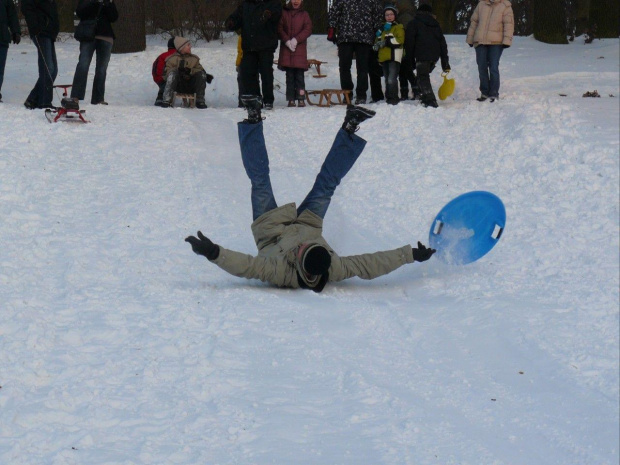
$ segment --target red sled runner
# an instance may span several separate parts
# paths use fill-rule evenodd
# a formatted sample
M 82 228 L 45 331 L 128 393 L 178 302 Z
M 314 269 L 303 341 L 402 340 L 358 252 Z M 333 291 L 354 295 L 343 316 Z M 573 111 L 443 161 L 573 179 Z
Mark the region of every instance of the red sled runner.
M 67 89 L 73 86 L 71 85 L 55 85 L 54 88 L 63 88 L 63 97 L 61 100 L 61 107 L 54 110 L 52 109 L 46 109 L 45 114 L 46 117 L 50 123 L 61 121 L 71 122 L 69 121 L 88 123 L 89 121 L 85 120 L 83 116 L 86 110 L 80 110 L 78 101 L 68 97 Z

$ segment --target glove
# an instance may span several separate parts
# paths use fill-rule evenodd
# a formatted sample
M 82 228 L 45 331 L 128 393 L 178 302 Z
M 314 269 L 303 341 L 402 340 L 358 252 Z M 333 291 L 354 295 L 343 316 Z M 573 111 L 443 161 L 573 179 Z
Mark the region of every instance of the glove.
M 285 46 L 294 53 L 295 49 L 292 44 L 290 39 L 285 42 Z
M 469 44 L 469 46 L 470 48 L 474 46 L 473 44 Z
M 294 37 L 291 39 L 290 40 L 292 48 L 292 51 L 295 51 L 296 47 L 298 43 L 296 38 Z
M 20 43 L 21 39 L 21 35 L 18 33 L 14 33 L 12 36 L 13 43 L 17 45 L 18 44 Z
M 211 83 L 214 78 L 214 76 L 210 74 L 207 73 L 206 76 L 206 81 L 209 85 Z
M 383 27 L 384 32 L 385 31 L 389 31 L 391 29 L 392 25 L 392 23 L 390 22 L 386 22 Z
M 446 62 L 445 66 L 442 66 L 442 71 L 446 73 L 449 73 L 451 70 L 451 68 L 448 62 L 447 64 Z
M 377 38 L 381 37 L 383 31 L 380 29 L 376 31 L 376 36 Z
M 385 40 L 384 40 L 376 42 L 373 46 L 373 50 L 375 51 L 377 51 L 381 48 L 385 46 Z
M 218 258 L 220 250 L 219 246 L 215 244 L 209 239 L 202 234 L 200 230 L 197 233 L 198 238 L 193 236 L 189 236 L 184 240 L 190 244 L 194 253 L 205 256 L 208 259 L 212 261 Z
M 261 16 L 261 21 L 264 22 L 268 21 L 271 17 L 272 15 L 271 11 L 267 9 L 268 10 L 264 10 Z
M 501 46 L 505 49 L 509 48 L 511 46 L 509 45 L 504 44 Z
M 419 240 L 418 242 L 418 248 L 412 248 L 413 258 L 414 261 L 423 262 L 431 258 L 431 256 L 437 251 L 434 249 L 425 247 Z
M 327 40 L 331 42 L 335 42 L 336 40 L 335 35 L 335 31 L 333 27 L 329 27 L 328 30 L 327 36 Z

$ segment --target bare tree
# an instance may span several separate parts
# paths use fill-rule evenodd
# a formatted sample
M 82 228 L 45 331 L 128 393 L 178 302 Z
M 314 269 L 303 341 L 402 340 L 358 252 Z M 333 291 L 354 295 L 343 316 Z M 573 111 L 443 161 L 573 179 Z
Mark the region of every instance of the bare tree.
M 114 25 L 114 29 L 116 37 L 113 48 L 113 53 L 129 53 L 143 51 L 146 49 L 146 33 L 145 0 L 115 0 L 119 14 L 119 18 Z
M 304 2 L 304 8 L 309 14 L 311 18 L 313 27 L 313 34 L 326 34 L 328 26 L 328 0 L 313 0 L 311 1 Z
M 60 30 L 62 32 L 74 32 L 74 15 L 75 9 L 77 5 L 77 0 L 57 0 L 57 4 L 59 20 Z
M 590 29 L 594 27 L 596 28 L 596 38 L 618 38 L 619 32 L 619 4 L 618 0 L 590 0 L 589 23 Z
M 433 11 L 441 27 L 444 34 L 452 34 L 456 31 L 457 19 L 457 9 L 459 6 L 459 0 L 433 0 Z

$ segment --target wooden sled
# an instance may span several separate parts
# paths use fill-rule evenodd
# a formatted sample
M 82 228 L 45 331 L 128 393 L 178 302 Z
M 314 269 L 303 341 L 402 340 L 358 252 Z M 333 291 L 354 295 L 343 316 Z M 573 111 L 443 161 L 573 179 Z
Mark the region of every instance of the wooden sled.
M 323 62 L 315 59 L 308 59 L 308 66 L 310 70 L 313 66 L 315 68 L 316 72 L 316 74 L 312 75 L 312 77 L 317 78 L 323 78 L 327 76 L 326 74 L 321 74 L 320 65 L 327 62 Z
M 173 107 L 177 98 L 181 99 L 182 103 L 182 107 L 187 108 L 195 108 L 196 98 L 196 94 L 176 93 L 176 91 L 173 95 L 172 104 Z
M 306 91 L 306 98 L 309 105 L 323 107 L 329 107 L 333 105 L 347 105 L 351 104 L 350 96 L 351 92 L 350 90 L 333 89 L 325 89 L 321 90 L 314 90 Z M 310 98 L 311 94 L 313 96 L 319 95 L 318 103 L 316 102 L 312 102 Z M 333 100 L 332 96 L 336 96 L 337 101 Z

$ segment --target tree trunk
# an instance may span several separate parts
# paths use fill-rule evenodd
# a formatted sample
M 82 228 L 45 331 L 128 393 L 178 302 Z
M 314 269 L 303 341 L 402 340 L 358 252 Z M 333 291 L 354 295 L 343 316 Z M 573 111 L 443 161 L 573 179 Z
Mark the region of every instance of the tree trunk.
M 308 12 L 313 24 L 313 34 L 326 34 L 328 26 L 328 0 L 313 0 L 303 2 L 303 8 Z
M 618 38 L 619 32 L 619 0 L 591 0 L 590 4 L 589 21 L 591 28 L 595 28 L 597 38 Z
M 585 33 L 589 26 L 590 0 L 576 0 L 577 5 L 576 6 L 575 29 L 575 36 L 580 36 Z
M 444 34 L 452 34 L 455 32 L 456 28 L 457 17 L 456 12 L 458 4 L 458 0 L 434 0 L 433 5 L 433 11 L 441 27 Z
M 73 0 L 57 0 L 57 5 L 59 20 L 60 32 L 74 32 L 74 14 L 75 8 L 78 3 Z
M 128 53 L 144 51 L 146 49 L 145 8 L 145 0 L 115 0 L 119 14 L 119 19 L 112 25 L 116 36 L 113 48 L 112 53 Z
M 566 15 L 562 0 L 548 0 L 542 1 L 538 0 L 534 2 L 534 36 L 536 40 L 551 44 L 568 44 L 566 30 Z

